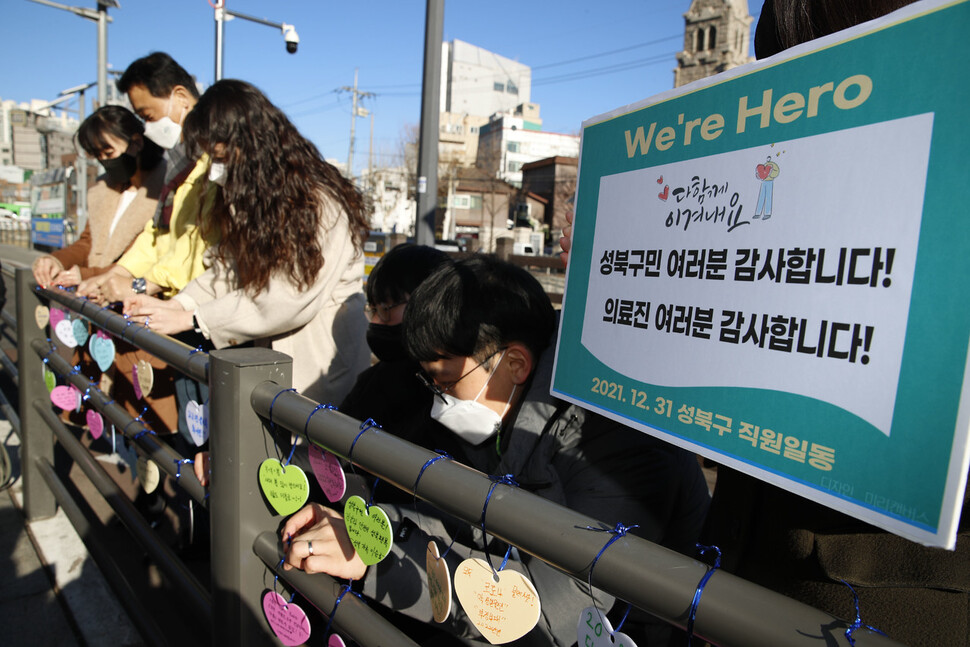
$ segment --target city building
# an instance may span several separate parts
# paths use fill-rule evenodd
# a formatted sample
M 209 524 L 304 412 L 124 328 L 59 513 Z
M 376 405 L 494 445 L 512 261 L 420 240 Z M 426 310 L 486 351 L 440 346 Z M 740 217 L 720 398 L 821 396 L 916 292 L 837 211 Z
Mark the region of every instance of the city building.
M 468 43 L 456 39 L 442 44 L 442 75 L 440 112 L 483 117 L 488 117 L 495 113 L 512 111 L 515 107 L 530 100 L 531 86 L 531 68 L 520 63 Z
M 522 187 L 523 181 L 522 168 L 525 164 L 552 157 L 578 157 L 580 141 L 579 135 L 546 132 L 542 131 L 538 104 L 531 103 L 518 106 L 513 113 L 494 114 L 487 125 L 479 127 L 479 142 L 476 166 L 517 187 Z
M 685 23 L 684 48 L 677 56 L 678 65 L 674 72 L 674 88 L 694 81 L 754 61 L 749 55 L 752 18 L 748 12 L 747 0 L 692 0 L 690 7 L 684 15 Z
M 530 201 L 522 200 L 516 208 L 518 222 L 520 212 L 525 211 L 525 216 L 543 224 L 548 228 L 550 242 L 558 240 L 566 223 L 566 214 L 573 212 L 578 170 L 578 157 L 555 156 L 524 164 L 522 168 L 522 190 L 527 195 L 537 196 L 545 202 L 541 211 L 542 217 L 538 215 L 536 208 Z

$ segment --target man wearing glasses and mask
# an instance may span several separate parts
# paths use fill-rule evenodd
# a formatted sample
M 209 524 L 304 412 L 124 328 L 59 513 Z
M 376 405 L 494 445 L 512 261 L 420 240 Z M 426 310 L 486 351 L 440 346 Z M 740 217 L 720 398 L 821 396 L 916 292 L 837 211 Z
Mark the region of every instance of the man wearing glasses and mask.
M 486 474 L 511 474 L 521 488 L 609 524 L 640 525 L 632 533 L 691 555 L 709 503 L 706 485 L 694 455 L 550 396 L 557 316 L 541 286 L 527 271 L 491 257 L 478 255 L 441 266 L 412 293 L 405 312 L 402 333 L 408 355 L 422 366 L 416 377 L 435 394 L 428 415 L 446 428 L 424 444 Z M 482 555 L 482 532 L 427 506 L 384 506 L 398 534 L 389 557 L 367 569 L 355 554 L 320 549 L 327 542 L 344 543 L 347 533 L 340 513 L 312 503 L 289 519 L 282 534 L 293 538 L 286 553 L 288 566 L 363 581 L 363 594 L 399 612 L 426 622 L 431 617 L 426 581 L 417 596 L 402 596 L 403 591 L 415 592 L 414 579 L 424 578 L 428 540 L 454 541 L 447 555 L 453 573 L 463 558 Z M 530 645 L 573 644 L 578 611 L 590 604 L 589 588 L 531 556 L 514 552 L 507 567 L 524 573 L 536 587 L 543 605 L 539 624 L 515 644 Z M 665 644 L 671 630 L 662 622 L 634 612 L 622 630 L 641 644 Z M 487 644 L 461 609 L 456 607 L 442 628 L 462 638 Z M 490 537 L 489 553 L 503 555 L 507 546 Z M 597 604 L 608 611 L 613 600 L 597 591 Z M 409 528 L 404 540 L 400 529 Z

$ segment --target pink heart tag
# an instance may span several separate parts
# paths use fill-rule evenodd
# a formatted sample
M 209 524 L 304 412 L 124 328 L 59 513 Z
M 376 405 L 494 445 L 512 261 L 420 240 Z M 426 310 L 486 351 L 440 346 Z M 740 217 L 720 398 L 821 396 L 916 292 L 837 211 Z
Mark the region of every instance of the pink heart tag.
M 52 329 L 55 329 L 58 323 L 65 319 L 66 315 L 65 311 L 58 308 L 51 308 L 49 314 L 49 321 Z
M 86 412 L 86 421 L 92 438 L 96 440 L 102 436 L 104 429 L 104 422 L 102 416 L 96 411 L 92 409 Z
M 346 492 L 346 478 L 338 459 L 331 453 L 312 443 L 309 448 L 309 459 L 312 470 L 325 495 L 330 502 L 338 502 Z
M 287 603 L 283 597 L 274 591 L 268 591 L 264 594 L 262 605 L 269 626 L 282 643 L 290 647 L 300 646 L 310 638 L 310 625 L 306 613 L 297 605 L 291 602 Z
M 757 176 L 758 174 L 759 179 L 763 180 L 767 178 L 771 171 L 771 167 L 767 165 L 762 164 L 758 164 L 756 168 Z
M 140 385 L 138 375 L 138 365 L 136 364 L 132 366 L 131 372 L 132 378 L 132 383 L 133 389 L 137 399 L 139 400 L 143 399 L 143 394 Z
M 54 387 L 50 394 L 50 398 L 53 404 L 59 408 L 66 411 L 75 409 L 79 406 L 80 398 L 80 392 L 72 385 L 61 385 Z
M 346 647 L 346 644 L 340 636 L 336 634 L 331 634 L 331 635 L 328 641 L 328 647 Z

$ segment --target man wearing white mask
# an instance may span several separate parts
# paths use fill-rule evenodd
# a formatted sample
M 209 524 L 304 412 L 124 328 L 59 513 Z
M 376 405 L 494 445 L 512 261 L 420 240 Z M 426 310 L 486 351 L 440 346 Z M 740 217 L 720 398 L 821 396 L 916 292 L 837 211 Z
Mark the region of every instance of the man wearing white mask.
M 145 122 L 145 136 L 166 150 L 168 165 L 164 188 L 155 215 L 127 252 L 110 272 L 81 283 L 78 294 L 106 302 L 114 302 L 136 293 L 171 296 L 204 271 L 202 257 L 206 248 L 215 241 L 204 239 L 199 225 L 212 209 L 219 183 L 208 181 L 210 161 L 206 154 L 194 162 L 186 157 L 180 128 L 200 97 L 193 78 L 166 53 L 155 52 L 132 63 L 117 82 L 119 90 L 127 94 L 133 109 Z
M 691 555 L 710 500 L 696 458 L 680 449 L 550 396 L 556 314 L 539 283 L 525 270 L 488 256 L 476 255 L 438 269 L 412 293 L 404 317 L 403 338 L 410 356 L 422 365 L 418 377 L 436 396 L 429 415 L 449 430 L 423 443 L 427 448 L 446 452 L 459 461 L 489 475 L 511 475 L 521 488 L 612 525 L 639 525 L 632 533 Z M 413 581 L 424 576 L 428 540 L 451 546 L 446 557 L 453 573 L 464 558 L 482 555 L 482 530 L 462 524 L 445 514 L 426 507 L 383 505 L 397 533 L 390 556 L 373 567 L 365 568 L 357 555 L 330 550 L 329 544 L 345 545 L 346 531 L 341 514 L 315 503 L 292 515 L 283 530 L 289 566 L 363 581 L 363 594 L 397 611 L 426 622 L 430 617 L 427 581 L 417 588 Z M 515 644 L 519 645 L 574 645 L 579 610 L 591 605 L 589 588 L 528 554 L 513 552 L 507 567 L 524 573 L 537 588 L 543 611 L 538 625 Z M 622 630 L 639 644 L 666 645 L 671 630 L 658 620 L 634 612 Z M 439 627 L 473 644 L 487 644 L 460 608 Z M 489 537 L 489 554 L 503 556 L 507 545 Z M 607 611 L 614 600 L 597 593 L 597 605 Z M 393 421 L 385 421 L 385 429 L 393 431 Z

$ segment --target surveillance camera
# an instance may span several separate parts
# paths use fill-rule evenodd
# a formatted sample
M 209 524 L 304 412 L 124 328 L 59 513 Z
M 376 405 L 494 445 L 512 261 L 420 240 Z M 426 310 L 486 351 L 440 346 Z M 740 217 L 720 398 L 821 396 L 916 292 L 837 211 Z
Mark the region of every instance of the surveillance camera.
M 283 24 L 282 32 L 286 43 L 286 49 L 288 53 L 293 54 L 297 52 L 299 41 L 299 37 L 294 26 L 284 23 Z

